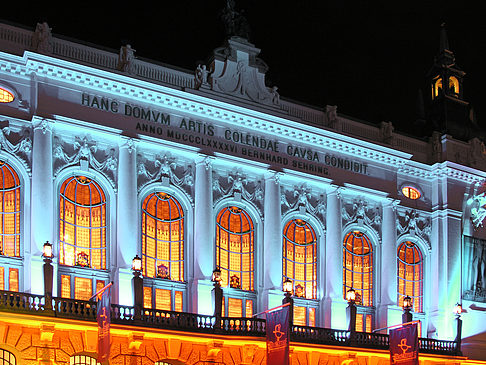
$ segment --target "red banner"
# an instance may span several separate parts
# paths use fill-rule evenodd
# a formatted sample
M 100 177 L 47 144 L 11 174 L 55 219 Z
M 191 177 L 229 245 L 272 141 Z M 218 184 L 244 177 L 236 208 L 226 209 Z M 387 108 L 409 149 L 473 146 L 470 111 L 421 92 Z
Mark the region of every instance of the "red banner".
M 389 343 L 391 360 L 390 365 L 419 365 L 418 355 L 419 351 L 418 334 L 418 323 L 416 322 L 395 329 L 391 329 L 389 335 Z
M 266 334 L 267 356 L 267 365 L 289 365 L 289 305 L 287 305 L 278 310 L 266 313 Z
M 111 290 L 110 290 L 112 283 L 110 283 L 98 292 L 96 295 L 98 301 L 97 306 L 98 337 L 98 361 L 101 362 L 108 360 L 110 352 L 110 333 L 111 311 Z

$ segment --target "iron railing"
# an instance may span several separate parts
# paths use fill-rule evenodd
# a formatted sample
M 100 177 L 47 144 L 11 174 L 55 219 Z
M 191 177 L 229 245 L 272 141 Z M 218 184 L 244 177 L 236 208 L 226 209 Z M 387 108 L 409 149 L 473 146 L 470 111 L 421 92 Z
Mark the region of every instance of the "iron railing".
M 265 320 L 257 318 L 234 318 L 224 317 L 217 323 L 215 316 L 144 308 L 138 315 L 134 307 L 115 304 L 111 304 L 111 323 L 194 332 L 229 335 L 264 337 L 266 333 Z M 52 298 L 51 308 L 45 305 L 45 299 L 43 295 L 5 291 L 0 291 L 0 311 L 9 312 L 27 313 L 54 317 L 67 318 L 90 321 L 96 321 L 96 302 L 62 298 Z M 339 346 L 349 346 L 376 349 L 389 349 L 389 336 L 385 334 L 357 332 L 324 328 L 292 325 L 290 339 L 295 342 Z M 460 355 L 460 349 L 457 342 L 426 338 L 419 338 L 419 352 L 426 353 L 448 355 Z

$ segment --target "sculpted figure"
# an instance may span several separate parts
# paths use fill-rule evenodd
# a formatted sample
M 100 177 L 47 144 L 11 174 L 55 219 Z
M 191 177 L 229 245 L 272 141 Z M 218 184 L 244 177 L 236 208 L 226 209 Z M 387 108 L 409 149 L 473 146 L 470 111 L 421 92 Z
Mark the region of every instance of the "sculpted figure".
M 209 85 L 208 80 L 209 72 L 207 69 L 206 65 L 201 65 L 201 64 L 197 66 L 195 74 L 197 88 L 203 85 Z
M 125 45 L 127 46 L 122 46 L 120 49 L 118 64 L 118 69 L 125 72 L 129 73 L 133 73 L 134 69 L 134 61 L 135 57 L 134 55 L 136 51 L 132 48 L 130 44 Z
M 38 23 L 34 32 L 32 42 L 33 50 L 40 53 L 52 53 L 52 38 L 51 29 L 46 22 L 42 23 Z
M 221 17 L 223 21 L 225 27 L 226 33 L 229 37 L 234 36 L 238 36 L 249 40 L 249 35 L 250 31 L 248 23 L 245 17 L 240 12 L 236 11 L 235 6 L 235 0 L 226 0 L 226 6 L 222 13 Z

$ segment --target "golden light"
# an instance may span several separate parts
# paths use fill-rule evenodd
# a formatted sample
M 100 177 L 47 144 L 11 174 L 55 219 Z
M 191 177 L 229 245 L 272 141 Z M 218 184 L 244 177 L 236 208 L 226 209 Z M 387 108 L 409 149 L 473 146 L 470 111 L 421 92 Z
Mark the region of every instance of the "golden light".
M 456 303 L 455 307 L 454 308 L 454 312 L 456 315 L 460 315 L 463 311 L 462 309 L 462 305 L 460 303 Z
M 137 254 L 136 256 L 132 261 L 132 270 L 135 272 L 141 272 L 142 268 L 142 260 Z
M 52 259 L 53 257 L 52 244 L 47 241 L 46 241 L 43 246 L 43 257 L 46 258 L 50 258 Z
M 214 282 L 218 282 L 218 283 L 222 280 L 221 275 L 221 270 L 219 268 L 215 268 L 217 269 L 213 270 L 212 277 L 212 281 Z
M 283 283 L 283 291 L 286 293 L 292 294 L 293 286 L 292 282 L 291 280 L 287 278 Z
M 411 309 L 413 305 L 413 301 L 412 298 L 407 295 L 403 299 L 402 305 L 403 309 Z
M 355 302 L 356 298 L 356 293 L 354 289 L 352 288 L 350 288 L 346 293 L 346 300 L 349 302 Z
M 0 87 L 0 103 L 8 103 L 12 102 L 15 98 L 14 94 L 8 90 L 2 87 Z
M 415 200 L 420 198 L 421 196 L 421 194 L 419 190 L 411 186 L 405 186 L 402 188 L 402 192 L 404 196 L 412 200 Z

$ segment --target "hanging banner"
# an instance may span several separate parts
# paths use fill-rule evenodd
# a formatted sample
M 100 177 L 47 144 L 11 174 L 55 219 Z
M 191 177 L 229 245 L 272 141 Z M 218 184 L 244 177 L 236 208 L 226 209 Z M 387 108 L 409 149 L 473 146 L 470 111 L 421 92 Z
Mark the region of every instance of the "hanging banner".
M 95 294 L 98 300 L 97 307 L 98 338 L 98 361 L 101 362 L 108 360 L 110 352 L 110 333 L 111 311 L 111 290 L 112 282 Z
M 390 329 L 389 336 L 389 344 L 391 360 L 390 365 L 419 365 L 418 355 L 419 351 L 418 334 L 418 323 L 415 322 L 410 324 L 393 329 Z
M 267 365 L 289 365 L 289 305 L 285 305 L 279 310 L 266 313 L 266 335 L 267 357 Z

